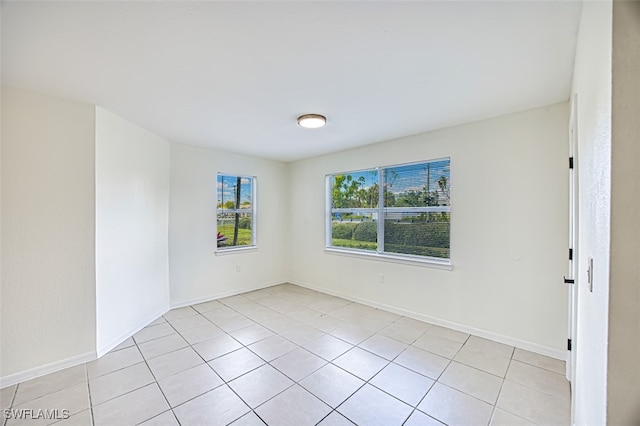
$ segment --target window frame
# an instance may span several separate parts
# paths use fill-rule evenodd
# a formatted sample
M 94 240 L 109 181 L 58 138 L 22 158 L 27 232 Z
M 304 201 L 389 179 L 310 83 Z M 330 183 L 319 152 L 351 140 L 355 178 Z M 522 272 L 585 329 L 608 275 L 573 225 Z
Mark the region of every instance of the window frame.
M 451 194 L 449 198 L 449 206 L 403 207 L 384 207 L 384 170 L 399 167 L 438 162 L 448 160 L 451 167 L 451 157 L 440 157 L 440 158 L 380 166 L 343 172 L 330 173 L 325 175 L 325 252 L 331 254 L 341 254 L 406 264 L 418 264 L 451 270 L 451 247 L 449 247 L 449 257 L 445 258 L 388 252 L 384 252 L 384 230 L 386 213 L 390 211 L 403 212 L 447 212 L 451 218 Z M 336 246 L 332 246 L 332 214 L 345 212 L 377 213 L 378 217 L 377 224 L 377 247 L 376 251 Z M 332 208 L 333 201 L 332 196 L 332 177 L 339 175 L 344 175 L 376 171 L 378 179 L 378 208 Z M 452 178 L 449 174 L 449 183 Z M 449 231 L 449 238 L 452 232 Z
M 216 175 L 216 236 L 218 232 L 218 216 L 221 211 L 228 213 L 242 213 L 247 214 L 246 209 L 237 209 L 239 208 L 230 209 L 218 208 L 218 196 L 219 194 L 218 181 L 220 177 L 230 177 L 251 179 L 251 195 L 252 199 L 251 214 L 251 244 L 247 245 L 236 246 L 218 247 L 216 242 L 215 255 L 223 255 L 257 250 L 257 177 L 253 175 L 219 172 Z

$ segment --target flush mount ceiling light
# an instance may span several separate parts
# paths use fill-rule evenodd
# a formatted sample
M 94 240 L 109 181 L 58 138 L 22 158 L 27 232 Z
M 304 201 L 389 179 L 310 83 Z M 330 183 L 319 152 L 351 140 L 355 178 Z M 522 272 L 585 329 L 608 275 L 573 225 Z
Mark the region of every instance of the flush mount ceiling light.
M 314 129 L 315 128 L 319 128 L 325 126 L 326 122 L 326 117 L 322 115 L 318 114 L 306 114 L 298 117 L 297 121 L 299 126 L 306 128 Z

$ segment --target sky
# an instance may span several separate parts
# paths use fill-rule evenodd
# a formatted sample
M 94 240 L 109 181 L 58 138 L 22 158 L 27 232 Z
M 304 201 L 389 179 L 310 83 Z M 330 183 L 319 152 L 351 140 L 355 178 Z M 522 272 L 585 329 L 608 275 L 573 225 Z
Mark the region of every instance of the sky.
M 433 162 L 397 166 L 395 167 L 385 168 L 386 174 L 386 183 L 390 184 L 390 190 L 396 194 L 405 192 L 409 190 L 420 190 L 427 184 L 427 164 L 429 164 L 430 186 L 430 191 L 440 190 L 437 181 L 441 176 L 445 175 L 450 183 L 450 160 L 446 159 Z M 377 169 L 361 171 L 343 174 L 350 174 L 355 181 L 364 175 L 365 181 L 364 188 L 368 188 L 378 182 L 378 178 Z
M 237 183 L 237 176 L 217 175 L 217 201 L 220 202 L 235 201 L 235 194 L 234 189 Z M 251 178 L 242 177 L 241 186 L 241 203 L 246 202 L 252 202 Z

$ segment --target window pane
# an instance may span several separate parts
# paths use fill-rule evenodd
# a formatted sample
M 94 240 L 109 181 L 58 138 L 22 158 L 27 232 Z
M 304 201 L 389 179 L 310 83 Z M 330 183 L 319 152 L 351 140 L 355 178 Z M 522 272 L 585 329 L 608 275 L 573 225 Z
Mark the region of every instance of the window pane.
M 417 213 L 385 212 L 384 245 L 385 252 L 442 258 L 449 258 L 450 244 L 450 212 L 429 212 Z
M 335 247 L 342 247 L 355 249 L 377 251 L 377 221 L 373 218 L 378 215 L 374 213 L 363 213 L 355 212 L 353 213 L 333 213 L 331 223 L 331 245 Z
M 376 208 L 378 205 L 378 173 L 376 169 L 371 170 L 341 174 L 331 176 L 332 200 L 332 208 Z
M 250 246 L 254 244 L 253 231 L 253 219 L 254 215 L 253 196 L 253 188 L 254 178 L 249 177 L 222 175 L 218 175 L 217 180 L 217 230 L 218 234 L 217 243 L 218 248 L 223 248 L 239 246 Z
M 413 207 L 446 206 L 450 205 L 450 159 L 442 160 L 424 163 L 385 168 L 383 171 L 385 192 L 384 193 L 385 207 Z

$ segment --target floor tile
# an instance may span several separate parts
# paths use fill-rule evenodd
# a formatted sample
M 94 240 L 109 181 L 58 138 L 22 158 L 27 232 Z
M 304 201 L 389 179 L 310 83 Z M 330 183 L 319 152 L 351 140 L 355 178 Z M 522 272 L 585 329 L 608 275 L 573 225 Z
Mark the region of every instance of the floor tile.
M 301 346 L 303 346 L 307 343 L 320 337 L 325 334 L 325 333 L 306 324 L 302 324 L 297 326 L 284 331 L 285 332 L 280 333 L 281 336 Z
M 328 315 L 347 321 L 351 321 L 356 320 L 366 314 L 374 311 L 376 309 L 371 307 L 357 303 L 352 303 L 342 308 L 335 310 L 331 311 Z
M 329 333 L 334 330 L 347 324 L 349 324 L 344 321 L 333 317 L 326 315 L 312 322 L 308 323 L 311 326 L 326 333 Z
M 192 345 L 211 339 L 217 336 L 226 334 L 226 333 L 211 323 L 207 323 L 207 324 L 195 327 L 180 331 L 180 333 L 187 342 Z
M 488 425 L 493 409 L 492 405 L 486 403 L 454 389 L 439 383 L 436 383 L 423 400 L 418 407 L 419 410 L 450 426 L 457 426 Z
M 373 335 L 375 332 L 369 329 L 365 328 L 361 326 L 351 324 L 347 324 L 347 325 L 339 327 L 329 333 L 338 338 L 354 345 L 356 345 L 360 343 Z
M 85 365 L 78 366 L 66 369 L 31 380 L 19 384 L 13 402 L 13 407 L 20 405 L 24 403 L 57 391 L 68 388 L 82 383 L 86 383 Z M 121 352 L 119 351 L 113 354 Z
M 232 318 L 241 317 L 237 312 L 221 304 L 222 308 L 211 311 L 203 312 L 202 315 L 210 321 L 218 326 L 221 323 Z
M 534 424 L 522 418 L 498 408 L 496 408 L 489 426 L 533 426 Z
M 250 412 L 233 422 L 230 426 L 264 426 L 266 425 L 252 410 Z
M 433 384 L 433 380 L 393 363 L 391 363 L 376 375 L 370 382 L 374 386 L 388 393 L 406 403 L 414 407 L 421 401 Z
M 256 413 L 269 425 L 288 426 L 314 426 L 332 410 L 329 406 L 298 385 L 294 385 L 288 389 L 271 399 L 256 409 Z
M 224 307 L 221 303 L 216 300 L 212 300 L 214 301 L 205 302 L 191 306 L 198 312 L 201 313 L 213 311 L 220 309 Z
M 140 426 L 180 426 L 173 412 L 169 410 L 150 419 L 140 424 Z
M 163 316 L 161 316 L 156 319 L 148 324 L 146 325 L 149 326 L 156 325 L 160 324 L 165 323 L 167 322 Z
M 218 335 L 213 338 L 197 344 L 193 345 L 193 349 L 204 359 L 208 361 L 236 350 L 242 348 L 241 344 L 226 334 Z
M 412 412 L 412 407 L 396 399 L 368 384 L 366 384 L 338 408 L 337 411 L 356 424 L 361 425 L 373 426 L 378 425 L 383 426 L 398 425 L 402 425 Z
M 426 333 L 411 345 L 447 358 L 452 359 L 462 347 L 463 343 L 451 340 L 441 336 Z
M 506 380 L 520 384 L 551 395 L 555 397 L 569 401 L 570 399 L 570 384 L 564 375 L 560 374 L 514 360 L 510 365 L 506 376 Z
M 532 423 L 550 425 L 568 425 L 570 422 L 570 402 L 554 397 L 550 395 L 522 385 L 506 380 L 505 380 L 496 406 L 512 414 L 516 414 L 520 417 L 524 418 Z
M 327 361 L 302 348 L 297 348 L 276 359 L 271 362 L 271 365 L 294 381 L 298 381 L 302 379 L 320 368 L 327 363 Z
M 425 331 L 421 329 L 412 328 L 398 323 L 396 322 L 382 329 L 379 333 L 393 339 L 407 344 L 411 344 L 416 341 L 419 337 L 423 335 Z
M 496 342 L 486 339 L 475 336 L 470 336 L 466 342 L 464 346 L 468 348 L 474 349 L 480 352 L 483 352 L 506 358 L 511 358 L 514 351 L 514 347 Z
M 152 359 L 147 361 L 148 365 L 156 379 L 157 380 L 161 380 L 172 375 L 188 369 L 197 365 L 204 363 L 203 359 L 191 348 L 187 347 Z
M 288 313 L 287 316 L 295 320 L 305 323 L 310 323 L 315 321 L 321 318 L 324 314 L 318 311 L 305 307 L 301 306 L 301 307 Z
M 484 352 L 465 345 L 456 355 L 453 360 L 484 371 L 504 378 L 511 361 L 510 358 L 499 356 L 492 353 Z
M 444 424 L 433 418 L 421 412 L 422 411 L 415 410 L 404 424 L 403 426 L 444 426 Z
M 250 411 L 249 407 L 225 384 L 211 391 L 187 402 L 173 409 L 181 425 L 195 425 L 220 426 L 227 425 Z
M 112 352 L 133 346 L 135 343 L 132 337 L 129 338 L 125 340 L 113 349 L 110 351 Z
M 286 389 L 295 383 L 271 366 L 266 364 L 228 383 L 228 384 L 250 407 L 255 408 Z
M 17 386 L 16 385 L 12 385 L 4 388 L 0 389 L 0 409 L 2 409 L 9 408 L 13 400 L 14 394 Z
M 333 363 L 350 373 L 364 380 L 368 380 L 385 367 L 389 361 L 356 347 L 348 352 L 335 359 Z
M 299 347 L 285 338 L 275 335 L 248 346 L 249 349 L 266 361 L 271 361 Z
M 407 345 L 403 343 L 380 334 L 375 334 L 358 345 L 359 347 L 391 361 L 406 349 Z
M 261 325 L 275 333 L 280 333 L 290 328 L 292 328 L 301 324 L 299 321 L 293 319 L 281 314 L 276 314 L 278 315 L 260 322 Z
M 167 322 L 163 322 L 156 325 L 150 325 L 144 328 L 135 334 L 133 338 L 137 344 L 169 335 L 174 333 L 177 331 Z
M 195 314 L 197 315 L 189 316 L 169 321 L 170 324 L 180 333 L 191 328 L 200 326 L 211 325 L 211 322 L 203 316 L 197 313 Z
M 495 404 L 504 379 L 454 361 L 448 366 L 439 379 L 439 382 L 493 405 Z
M 130 425 L 134 425 L 149 419 L 167 410 L 169 407 L 157 384 L 154 383 L 142 388 L 123 395 L 99 405 L 93 407 L 93 413 L 95 426 L 110 425 L 108 426 L 119 425 L 123 426 Z
M 513 359 L 524 363 L 552 371 L 559 374 L 566 374 L 566 362 L 560 360 L 521 349 L 517 348 L 513 354 Z
M 470 336 L 468 333 L 464 333 L 441 326 L 433 325 L 426 332 L 426 334 L 431 335 L 438 336 L 460 343 L 465 343 Z
M 214 324 L 226 332 L 229 333 L 255 324 L 256 323 L 242 315 L 236 313 L 234 316 L 229 317 L 218 320 L 217 321 L 211 320 Z M 215 311 L 214 314 L 217 312 L 219 311 Z
M 304 345 L 304 348 L 328 361 L 331 361 L 341 355 L 353 348 L 354 346 L 346 342 L 328 334 L 326 334 Z
M 447 359 L 435 354 L 410 346 L 401 354 L 396 358 L 393 362 L 426 376 L 432 379 L 436 380 L 448 365 L 450 361 Z
M 364 381 L 336 366 L 332 364 L 327 364 L 304 379 L 299 383 L 306 389 L 329 405 L 335 408 L 343 402 L 363 385 Z
M 70 416 L 69 418 L 63 419 L 52 424 L 56 426 L 83 426 L 92 425 L 92 416 L 90 408 Z
M 242 348 L 240 349 L 217 358 L 209 362 L 209 364 L 220 377 L 227 382 L 236 378 L 266 363 L 260 358 L 246 348 Z
M 168 312 L 163 315 L 163 316 L 167 321 L 171 321 L 190 316 L 193 316 L 199 313 L 190 306 L 185 306 L 187 307 L 183 307 L 169 310 Z
M 89 388 L 91 392 L 91 398 L 92 404 L 97 405 L 114 398 L 134 390 L 138 389 L 155 382 L 154 378 L 146 364 L 143 362 L 89 380 Z
M 144 358 L 148 360 L 173 351 L 187 347 L 188 343 L 177 333 L 175 333 L 170 335 L 149 341 L 143 343 L 138 345 L 140 351 Z
M 333 411 L 320 422 L 317 426 L 352 426 L 355 424 L 349 420 L 336 411 Z
M 41 409 L 49 409 L 68 410 L 69 415 L 73 415 L 90 408 L 89 393 L 85 382 L 48 394 L 33 400 L 28 401 L 22 404 L 14 404 L 12 410 L 32 410 L 36 412 Z M 37 420 L 37 423 L 42 424 L 38 419 L 16 419 L 20 421 L 8 422 L 12 424 L 33 423 L 33 420 Z M 46 421 L 43 423 L 51 423 Z
M 223 384 L 222 379 L 205 363 L 195 367 L 176 374 L 159 381 L 158 383 L 171 407 L 175 407 L 187 401 L 205 393 Z
M 249 345 L 253 343 L 257 342 L 261 340 L 274 335 L 273 332 L 257 324 L 253 324 L 249 326 L 229 333 L 229 334 L 234 338 L 244 345 Z

